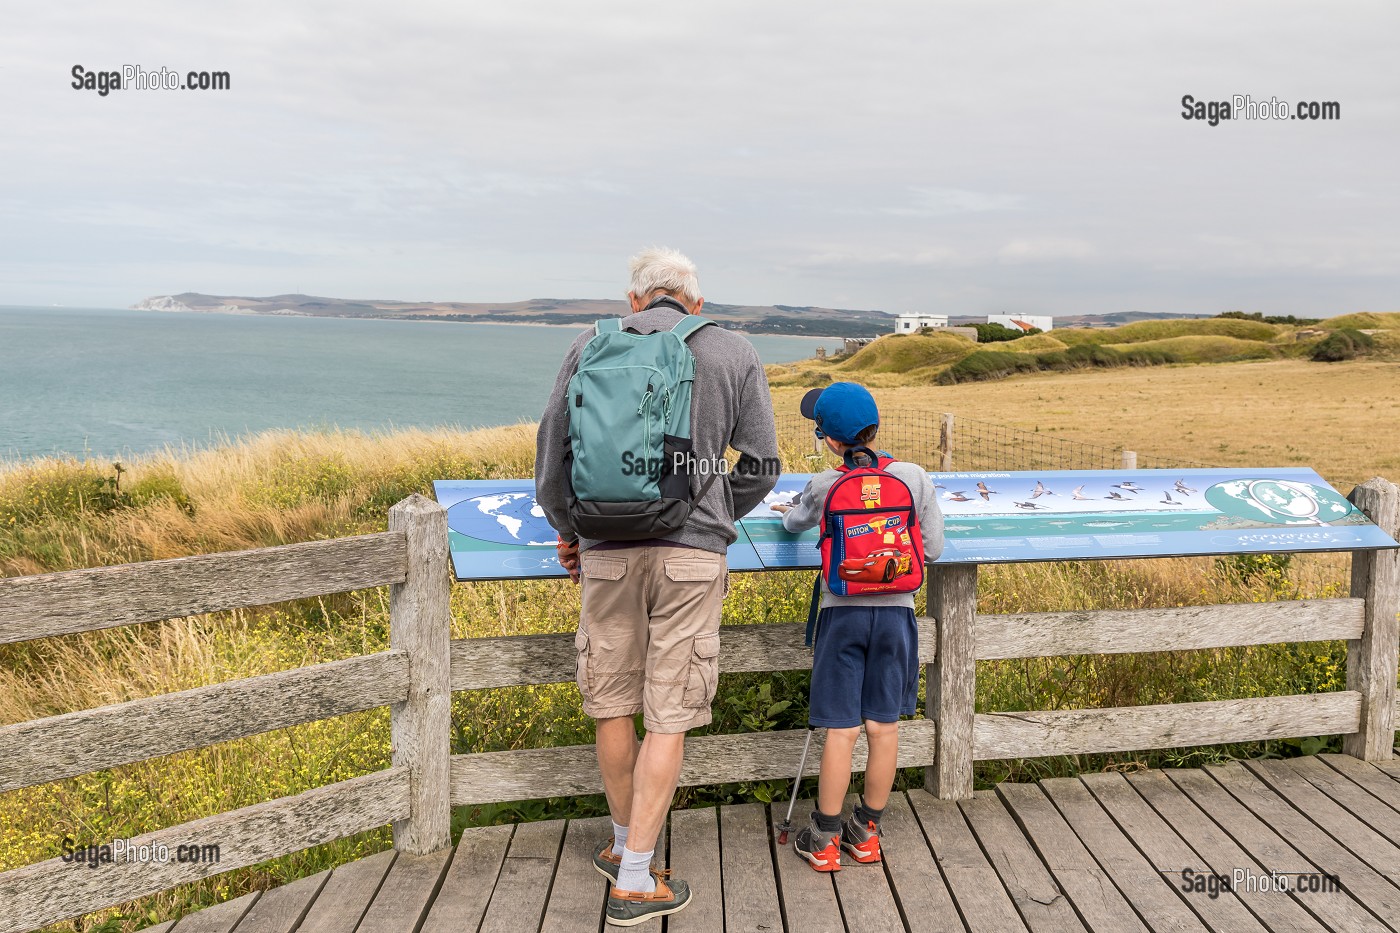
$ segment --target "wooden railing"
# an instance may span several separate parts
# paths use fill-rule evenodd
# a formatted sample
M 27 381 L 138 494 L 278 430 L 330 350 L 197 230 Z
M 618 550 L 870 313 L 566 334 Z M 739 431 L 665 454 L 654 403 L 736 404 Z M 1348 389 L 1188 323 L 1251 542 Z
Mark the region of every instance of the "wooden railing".
M 0 793 L 360 710 L 391 706 L 392 764 L 387 770 L 136 837 L 138 844 L 218 843 L 219 863 L 119 862 L 82 872 L 56 858 L 0 873 L 0 933 L 17 933 L 391 823 L 396 849 L 424 854 L 450 844 L 450 806 L 601 792 L 592 745 L 451 755 L 451 692 L 571 681 L 576 661 L 573 635 L 547 635 L 451 640 L 446 512 L 428 499 L 415 495 L 392 508 L 386 533 L 314 543 L 0 580 L 0 644 L 386 585 L 390 586 L 390 651 L 0 727 Z M 1397 652 L 1400 648 L 1400 552 L 1355 551 L 1350 598 L 1149 610 L 977 615 L 974 565 L 937 565 L 928 574 L 928 616 L 920 619 L 921 662 L 927 667 L 927 717 L 902 724 L 899 765 L 924 768 L 928 789 L 945 800 L 969 797 L 976 760 L 1172 747 L 1342 733 L 1346 753 L 1369 760 L 1390 758 L 1397 719 Z M 1347 690 L 1330 693 L 1107 709 L 975 713 L 975 665 L 978 660 L 1175 650 L 1345 639 L 1348 646 Z M 689 741 L 680 783 L 694 785 L 787 777 L 798 759 L 803 731 L 700 736 Z M 722 673 L 809 669 L 799 625 L 726 626 L 720 661 Z M 1400 532 L 1400 489 L 1378 478 L 1354 490 L 1351 501 L 1393 537 Z M 864 766 L 863 740 L 856 750 L 856 769 Z

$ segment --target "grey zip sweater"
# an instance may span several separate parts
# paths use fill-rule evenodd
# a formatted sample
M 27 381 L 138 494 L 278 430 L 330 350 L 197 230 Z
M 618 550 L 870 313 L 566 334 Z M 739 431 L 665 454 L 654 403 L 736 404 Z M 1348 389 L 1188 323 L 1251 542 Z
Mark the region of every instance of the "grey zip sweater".
M 943 546 L 943 519 L 932 481 L 921 466 L 898 460 L 886 469 L 906 484 L 911 492 L 923 539 L 925 563 L 932 562 L 940 556 Z M 835 469 L 829 469 L 815 475 L 795 500 L 792 508 L 782 515 L 785 530 L 796 533 L 820 526 L 826 498 L 831 486 L 842 473 Z M 849 596 L 836 596 L 831 593 L 823 577 L 820 608 L 851 606 L 906 606 L 912 609 L 914 605 L 914 593 L 902 593 Z
M 754 346 L 743 336 L 709 325 L 693 335 L 688 342 L 696 360 L 696 374 L 692 388 L 691 433 L 696 460 L 720 460 L 731 447 L 745 457 L 776 467 L 778 452 L 771 398 L 764 370 Z M 777 469 L 734 472 L 717 478 L 694 476 L 691 481 L 692 495 L 700 495 L 685 526 L 664 540 L 722 554 L 737 537 L 735 521 L 759 505 L 778 480 Z M 570 485 L 564 459 L 569 446 L 568 382 L 577 371 L 581 350 L 595 332 L 591 328 L 577 337 L 566 355 L 539 424 L 535 473 L 537 501 L 552 527 L 568 541 L 576 537 L 566 512 Z M 680 320 L 683 314 L 664 305 L 625 316 L 622 327 L 642 335 L 668 330 Z M 600 542 L 582 538 L 581 547 L 586 549 Z

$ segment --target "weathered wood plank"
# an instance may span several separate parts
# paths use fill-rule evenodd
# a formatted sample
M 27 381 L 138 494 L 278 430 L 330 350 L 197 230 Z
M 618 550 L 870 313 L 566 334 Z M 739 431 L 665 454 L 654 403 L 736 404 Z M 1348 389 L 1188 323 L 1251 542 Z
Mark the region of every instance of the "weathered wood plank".
M 1289 759 L 1286 764 L 1293 772 L 1319 789 L 1363 823 L 1393 843 L 1400 838 L 1400 813 L 1372 794 L 1363 786 L 1331 768 L 1316 757 Z
M 1364 763 L 1355 758 L 1345 755 L 1324 754 L 1317 756 L 1321 761 L 1363 788 L 1400 813 L 1400 784 L 1371 763 Z
M 769 933 L 784 929 L 779 906 L 770 841 L 770 828 L 767 810 L 761 803 L 720 807 L 721 866 L 726 933 Z
M 1129 778 L 1146 795 L 1165 779 L 1213 820 L 1237 847 L 1247 851 L 1254 863 L 1227 861 L 1221 873 L 1233 876 L 1234 869 L 1258 867 L 1261 876 L 1276 872 L 1294 876 L 1298 873 L 1316 872 L 1320 867 L 1305 853 L 1296 848 L 1270 823 L 1259 817 L 1200 769 L 1171 769 Z M 1316 918 L 1332 929 L 1371 932 L 1387 929 L 1361 902 L 1361 897 L 1351 890 L 1344 892 L 1290 892 L 1290 896 Z M 1277 893 L 1265 891 L 1265 896 L 1277 899 Z M 1161 780 L 1150 778 L 1151 774 L 1161 774 Z
M 1397 692 L 1397 651 L 1400 645 L 1400 549 L 1352 552 L 1351 595 L 1365 600 L 1364 631 L 1347 645 L 1347 689 L 1362 694 L 1358 728 L 1343 738 L 1343 752 L 1368 761 L 1393 759 L 1396 722 Z M 1378 476 L 1355 488 L 1349 497 L 1353 504 L 1384 531 L 1400 540 L 1400 488 Z
M 964 928 L 949 890 L 921 828 L 905 795 L 896 793 L 891 796 L 882 819 L 882 850 L 891 887 L 907 927 L 910 933 L 963 933 Z
M 258 899 L 261 892 L 254 891 L 242 896 L 186 915 L 175 926 L 175 933 L 230 933 Z
M 1281 798 L 1286 800 L 1355 856 L 1386 877 L 1400 879 L 1400 849 L 1379 832 L 1299 774 L 1287 760 L 1245 762 L 1244 768 Z
M 1352 639 L 1360 636 L 1363 627 L 1364 600 L 1352 598 L 1131 610 L 1110 610 L 976 616 L 976 659 L 982 660 L 1203 649 L 1246 645 Z
M 921 790 L 911 790 L 908 796 L 967 928 L 972 933 L 1008 933 L 1027 929 L 995 871 L 980 848 L 957 803 L 938 799 Z
M 1237 870 L 1261 877 L 1267 874 L 1263 867 L 1243 849 L 1160 771 L 1146 771 L 1126 777 L 1129 787 L 1167 823 L 1191 848 L 1199 860 L 1183 861 L 1178 865 L 1158 862 L 1157 867 L 1163 869 L 1178 867 L 1179 872 L 1188 868 L 1199 873 L 1208 873 L 1232 878 Z M 1280 897 L 1274 892 L 1244 885 L 1236 889 L 1236 894 L 1272 933 L 1320 933 L 1327 929 L 1293 897 Z M 1116 797 L 1111 798 L 1102 792 L 1109 783 L 1095 776 L 1085 783 L 1110 810 L 1121 809 Z M 1376 920 L 1348 899 L 1349 910 L 1374 926 Z M 1363 931 L 1369 927 L 1341 927 Z
M 394 850 L 386 850 L 359 860 L 340 865 L 332 870 L 331 876 L 312 905 L 298 933 L 354 933 L 396 857 Z
M 840 915 L 848 928 L 867 933 L 905 933 L 904 925 L 882 864 L 861 865 L 843 853 L 842 870 L 835 874 L 835 887 L 840 906 Z M 859 795 L 851 794 L 846 798 L 844 813 L 852 813 L 859 802 Z
M 724 933 L 723 900 L 718 815 L 718 808 L 708 808 L 672 811 L 670 821 L 670 866 L 675 876 L 690 883 L 693 894 L 692 903 L 683 911 L 667 918 L 668 933 Z
M 403 535 L 395 531 L 361 536 L 40 575 L 0 579 L 0 644 L 286 601 L 401 582 L 405 575 L 406 553 Z
M 1149 863 L 1107 815 L 1077 778 L 1056 778 L 1041 781 L 1040 785 L 1119 890 L 1138 911 L 1150 928 L 1159 931 L 1193 931 L 1208 933 L 1206 926 L 1155 866 Z M 1240 905 L 1236 904 L 1235 914 L 1247 923 L 1253 923 L 1253 917 Z M 1256 923 L 1244 929 L 1259 929 Z
M 582 745 L 451 756 L 452 806 L 599 793 L 604 789 L 597 769 L 594 745 Z M 795 771 L 806 734 L 804 730 L 698 736 L 688 739 L 680 779 L 681 787 L 749 780 L 790 779 Z M 933 761 L 936 724 L 929 720 L 908 720 L 900 722 L 899 767 L 920 767 Z M 819 773 L 821 735 L 814 738 L 804 774 Z M 853 770 L 864 770 L 867 745 L 862 732 L 853 754 Z
M 356 933 L 399 933 L 416 930 L 426 917 L 429 908 L 442 880 L 452 854 L 452 849 L 443 849 L 426 855 L 414 855 L 402 852 L 394 862 L 360 923 Z
M 468 827 L 462 834 L 438 895 L 434 901 L 421 933 L 459 933 L 477 930 L 485 914 L 513 833 L 513 825 Z
M 1086 925 L 1093 931 L 1147 931 L 1136 913 L 1051 802 L 1036 784 L 998 784 L 996 791 L 1008 808 Z
M 596 931 L 601 927 L 609 882 L 595 868 L 592 861 L 593 852 L 602 841 L 612 838 L 611 821 L 606 817 L 569 821 L 554 877 L 540 933 L 579 933 L 583 931 Z
M 1268 933 L 1267 929 L 1233 891 L 1223 891 L 1214 896 L 1182 891 L 1179 881 L 1181 869 L 1190 868 L 1194 872 L 1205 872 L 1205 867 L 1190 846 L 1132 788 L 1120 773 L 1082 774 L 1080 792 L 1094 801 L 1097 813 L 1107 813 L 1125 838 L 1140 852 L 1143 861 L 1132 870 L 1149 872 L 1161 884 L 1179 895 L 1208 929 Z M 1100 862 L 1107 868 L 1104 857 L 1115 858 L 1111 852 L 1100 852 L 1093 839 L 1081 832 L 1080 836 L 1092 850 L 1100 854 Z M 1072 810 L 1082 807 L 1092 820 L 1093 814 L 1082 800 L 1066 802 Z M 1096 830 L 1098 835 L 1113 836 L 1112 831 L 1106 825 Z M 1052 789 L 1052 800 L 1057 793 Z
M 450 812 L 451 694 L 449 683 L 450 596 L 451 586 L 446 510 L 435 502 L 416 493 L 389 509 L 389 531 L 403 534 L 407 548 L 406 579 L 390 588 L 390 645 L 409 654 L 407 699 L 391 708 L 392 762 L 411 771 L 409 819 L 397 821 L 392 829 L 396 850 L 419 856 L 450 846 Z
M 563 820 L 518 824 L 498 877 L 481 928 L 496 933 L 537 933 L 543 915 L 550 885 L 557 863 L 565 827 Z
M 847 925 L 842 922 L 842 913 L 833 884 L 833 874 L 814 871 L 805 860 L 796 854 L 793 845 L 798 831 L 808 823 L 814 804 L 810 799 L 798 800 L 793 817 L 794 828 L 786 845 L 775 845 L 774 859 L 777 871 L 778 890 L 788 930 L 799 930 L 805 933 L 846 933 Z
M 1359 693 L 1343 692 L 1117 708 L 980 714 L 975 717 L 974 755 L 977 760 L 1081 754 L 1228 743 L 1297 736 L 1347 733 L 1355 729 L 1360 701 Z
M 974 799 L 960 804 L 964 815 L 1023 920 L 1033 933 L 1071 933 L 1085 930 L 1072 906 L 994 791 L 975 791 Z
M 1384 773 L 1399 781 L 1400 779 L 1400 760 L 1391 759 L 1370 762 L 1376 767 Z
M 1271 791 L 1265 784 L 1236 762 L 1202 769 L 1203 773 L 1213 779 L 1260 819 L 1265 821 L 1320 870 L 1338 876 L 1348 892 L 1379 918 L 1386 921 L 1400 916 L 1400 891 L 1316 824 L 1293 807 L 1291 803 Z
M 543 634 L 452 640 L 451 645 L 451 689 L 455 691 L 567 682 L 574 680 L 577 655 L 572 634 Z M 804 646 L 805 623 L 791 624 L 759 624 L 722 626 L 721 633 L 720 669 L 722 673 L 783 671 L 811 669 L 812 650 Z M 931 663 L 935 657 L 936 644 L 933 619 L 920 619 L 920 663 Z
M 170 933 L 173 929 L 177 921 L 167 921 L 156 925 L 142 929 L 140 933 Z
M 925 770 L 925 787 L 939 799 L 970 799 L 973 791 L 972 765 L 973 761 L 975 697 L 974 621 L 977 599 L 977 569 L 975 565 L 936 565 L 928 568 L 927 599 L 930 613 L 936 621 L 936 661 L 927 667 L 927 716 L 938 723 L 935 761 Z
M 313 721 L 394 703 L 407 696 L 408 658 L 403 652 L 391 651 L 289 670 L 0 727 L 0 792 L 52 781 Z
M 331 871 L 327 870 L 308 877 L 300 878 L 282 886 L 265 891 L 234 929 L 238 933 L 293 933 L 305 917 L 311 905 L 331 875 Z
M 16 933 L 164 890 L 175 885 L 239 868 L 388 823 L 407 813 L 407 773 L 401 769 L 387 770 L 140 836 L 133 840 L 134 845 L 165 845 L 173 852 L 179 844 L 219 844 L 222 859 L 217 863 L 117 862 L 98 871 L 77 871 L 57 858 L 0 873 L 0 901 L 6 908 L 0 915 L 0 933 Z

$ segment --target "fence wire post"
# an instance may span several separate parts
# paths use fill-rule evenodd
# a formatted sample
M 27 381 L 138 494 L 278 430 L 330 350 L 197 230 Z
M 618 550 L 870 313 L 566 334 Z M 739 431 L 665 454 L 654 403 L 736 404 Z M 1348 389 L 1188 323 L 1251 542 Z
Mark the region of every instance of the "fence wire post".
M 1137 470 L 1137 456 L 1136 452 L 1124 449 L 1121 454 L 1122 460 L 1122 470 Z
M 941 454 L 940 472 L 951 472 L 953 468 L 954 415 L 950 413 L 943 413 L 940 430 L 939 447 Z

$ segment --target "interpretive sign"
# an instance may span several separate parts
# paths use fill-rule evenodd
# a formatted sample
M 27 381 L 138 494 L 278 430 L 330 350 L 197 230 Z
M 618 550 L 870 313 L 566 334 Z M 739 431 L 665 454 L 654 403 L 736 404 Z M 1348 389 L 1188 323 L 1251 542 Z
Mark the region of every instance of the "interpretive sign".
M 1374 549 L 1400 547 L 1312 470 L 1301 468 L 1251 469 L 930 473 L 945 520 L 945 547 L 938 563 L 975 562 L 982 563 Z M 554 556 L 555 535 L 535 501 L 533 480 L 436 481 L 436 499 L 447 509 L 451 555 L 457 580 L 478 580 L 564 576 Z M 819 566 L 816 529 L 797 535 L 786 532 L 771 504 L 793 501 L 810 477 L 805 474 L 785 474 L 762 504 L 738 522 L 739 538 L 727 551 L 730 570 L 812 569 Z

